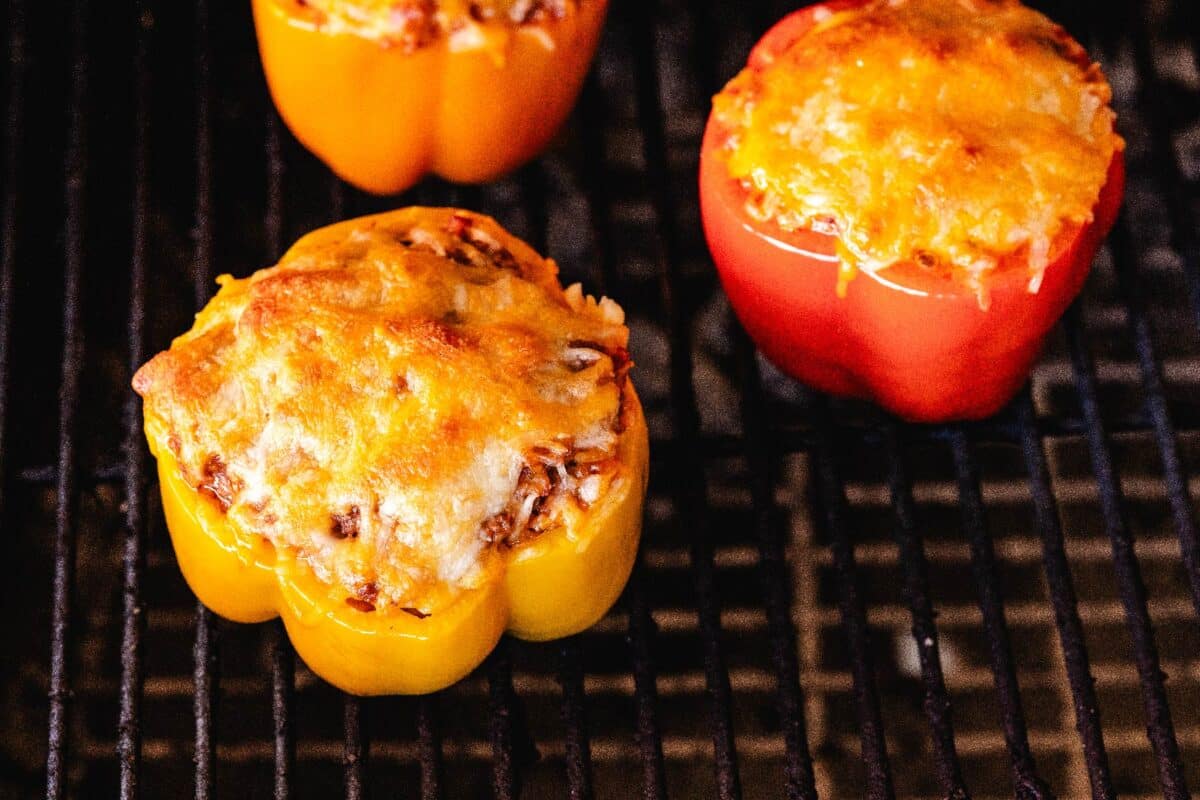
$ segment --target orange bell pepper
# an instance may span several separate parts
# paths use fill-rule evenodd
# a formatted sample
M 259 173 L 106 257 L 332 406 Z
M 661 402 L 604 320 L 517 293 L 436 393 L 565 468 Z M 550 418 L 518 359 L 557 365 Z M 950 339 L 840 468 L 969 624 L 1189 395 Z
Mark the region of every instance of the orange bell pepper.
M 430 171 L 455 182 L 474 183 L 492 180 L 540 154 L 569 114 L 595 52 L 607 8 L 607 0 L 582 0 L 560 17 L 513 24 L 506 20 L 462 20 L 463 27 L 414 47 L 402 47 L 349 30 L 334 30 L 320 24 L 320 13 L 296 0 L 252 0 L 260 52 L 270 91 L 281 116 L 298 139 L 344 179 L 367 191 L 382 194 L 404 191 Z

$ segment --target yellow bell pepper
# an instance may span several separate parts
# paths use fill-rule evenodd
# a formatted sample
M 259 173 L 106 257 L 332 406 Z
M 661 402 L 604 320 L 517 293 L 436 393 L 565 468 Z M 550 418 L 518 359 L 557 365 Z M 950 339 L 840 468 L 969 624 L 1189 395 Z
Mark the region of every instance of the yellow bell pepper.
M 470 4 L 454 12 L 454 3 L 443 3 L 455 17 L 452 30 L 440 32 L 429 41 L 403 46 L 350 28 L 322 24 L 322 12 L 297 0 L 252 0 L 262 62 L 274 103 L 295 136 L 345 180 L 373 193 L 402 192 L 430 171 L 456 182 L 477 183 L 497 178 L 540 153 L 567 117 L 578 94 L 596 48 L 607 9 L 607 0 L 582 0 L 560 16 L 513 24 L 506 18 L 472 19 Z
M 513 546 L 479 588 L 465 592 L 436 614 L 422 618 L 397 610 L 364 614 L 345 604 L 343 595 L 317 580 L 305 563 L 278 551 L 263 538 L 244 535 L 213 503 L 185 482 L 167 442 L 166 427 L 149 416 L 144 427 L 153 453 L 157 459 L 163 507 L 175 552 L 186 581 L 200 600 L 214 612 L 233 621 L 251 623 L 281 617 L 297 653 L 315 673 L 342 690 L 358 695 L 421 694 L 449 686 L 480 664 L 505 630 L 521 639 L 542 641 L 574 634 L 597 622 L 616 600 L 626 582 L 634 562 L 640 534 L 643 499 L 648 471 L 648 435 L 640 404 L 630 383 L 626 411 L 627 427 L 619 439 L 617 454 L 624 478 L 590 508 L 580 529 L 558 528 Z

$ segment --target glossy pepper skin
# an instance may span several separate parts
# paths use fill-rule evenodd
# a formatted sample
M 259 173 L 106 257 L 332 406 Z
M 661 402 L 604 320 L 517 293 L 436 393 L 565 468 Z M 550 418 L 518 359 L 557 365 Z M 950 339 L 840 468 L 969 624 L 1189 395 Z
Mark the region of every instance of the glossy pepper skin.
M 174 549 L 186 581 L 200 600 L 217 614 L 237 622 L 253 623 L 280 617 L 298 654 L 315 673 L 342 690 L 358 695 L 419 694 L 439 690 L 459 680 L 481 663 L 505 631 L 521 639 L 542 641 L 574 634 L 596 623 L 617 599 L 632 569 L 640 535 L 643 497 L 648 473 L 648 436 L 641 408 L 630 383 L 626 403 L 627 427 L 620 437 L 617 454 L 628 478 L 592 506 L 580 530 L 555 529 L 509 549 L 499 568 L 503 573 L 487 577 L 480 588 L 464 592 L 448 606 L 422 619 L 402 611 L 366 614 L 353 609 L 315 578 L 305 563 L 286 557 L 261 538 L 241 535 L 215 505 L 185 482 L 167 444 L 165 427 L 148 417 L 145 430 L 157 462 L 163 506 Z
M 445 36 L 409 52 L 351 33 L 320 30 L 296 0 L 252 0 L 261 58 L 275 106 L 296 137 L 346 181 L 375 194 L 403 192 L 430 172 L 462 184 L 485 182 L 506 173 L 539 154 L 566 119 L 579 92 L 597 46 L 607 8 L 607 0 L 588 0 L 562 19 L 512 27 L 488 24 L 483 43 L 456 44 Z
M 846 286 L 845 297 L 838 297 L 839 263 L 834 236 L 807 230 L 787 231 L 772 223 L 755 222 L 745 211 L 745 193 L 739 183 L 731 179 L 719 150 L 727 137 L 711 116 L 703 140 L 700 164 L 700 197 L 704 231 L 724 288 L 739 319 L 764 355 L 786 372 L 818 389 L 837 395 L 870 399 L 901 417 L 922 422 L 983 418 L 997 412 L 1022 386 L 1052 327 L 1081 289 L 1095 255 L 1117 215 L 1123 193 L 1125 172 L 1122 149 L 1116 149 L 1090 223 L 1066 228 L 1054 241 L 1041 286 L 1035 294 L 1027 290 L 1028 274 L 1020 269 L 1001 269 L 987 278 L 989 305 L 984 310 L 975 291 L 949 278 L 894 267 L 874 273 L 860 271 Z M 812 25 L 822 10 L 840 11 L 863 4 L 861 0 L 813 5 L 784 18 L 763 37 L 749 56 L 750 67 L 767 62 Z

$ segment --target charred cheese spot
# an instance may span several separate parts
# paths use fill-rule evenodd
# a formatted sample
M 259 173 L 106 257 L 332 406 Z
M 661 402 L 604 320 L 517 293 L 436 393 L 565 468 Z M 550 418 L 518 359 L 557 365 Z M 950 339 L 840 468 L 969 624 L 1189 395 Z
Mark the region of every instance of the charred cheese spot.
M 239 281 L 225 277 L 216 298 L 197 316 L 195 327 L 138 371 L 133 384 L 145 400 L 146 415 L 163 426 L 187 483 L 220 504 L 238 535 L 264 538 L 284 557 L 305 562 L 333 594 L 358 610 L 411 609 L 434 614 L 462 591 L 482 584 L 500 547 L 512 547 L 575 519 L 622 474 L 615 457 L 627 384 L 627 332 L 619 306 L 559 287 L 555 266 L 485 217 L 444 209 L 408 209 L 324 228 L 300 240 L 277 265 Z M 488 243 L 467 266 L 445 256 L 466 237 Z M 591 365 L 579 372 L 563 367 L 564 351 L 586 351 Z
M 1090 220 L 1115 151 L 1124 146 L 1114 127 L 1110 87 L 1079 45 L 1050 20 L 1012 0 L 877 0 L 821 19 L 772 60 L 737 75 L 714 101 L 715 120 L 728 135 L 724 151 L 730 175 L 747 189 L 747 213 L 788 230 L 811 229 L 838 236 L 845 269 L 879 270 L 902 262 L 946 274 L 980 291 L 992 270 L 1012 264 L 1030 270 L 1030 286 L 1035 288 L 1059 233 Z
M 291 3 L 322 29 L 332 33 L 351 33 L 409 52 L 425 47 L 447 34 L 452 34 L 473 26 L 492 25 L 515 26 L 544 24 L 562 19 L 574 11 L 581 0 L 279 0 Z

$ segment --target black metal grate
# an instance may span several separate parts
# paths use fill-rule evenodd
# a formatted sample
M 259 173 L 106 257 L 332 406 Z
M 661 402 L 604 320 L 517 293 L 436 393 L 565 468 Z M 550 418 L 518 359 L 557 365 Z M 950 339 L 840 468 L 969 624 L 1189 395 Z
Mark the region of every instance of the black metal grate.
M 1129 202 L 1108 249 L 1025 392 L 998 418 L 968 425 L 911 426 L 801 388 L 758 359 L 724 306 L 699 232 L 693 174 L 708 97 L 742 63 L 749 45 L 789 4 L 615 0 L 603 48 L 566 137 L 545 157 L 512 178 L 478 189 L 429 181 L 403 198 L 373 199 L 339 183 L 293 141 L 267 101 L 245 1 L 219 9 L 146 0 L 101 9 L 84 2 L 7 0 L 0 260 L 0 520 L 10 552 L 1 567 L 0 796 L 243 797 L 631 797 L 1185 797 L 1200 780 L 1200 551 L 1189 465 L 1200 447 L 1200 243 L 1195 230 L 1200 168 L 1200 11 L 1191 3 L 1042 4 L 1089 45 L 1112 76 L 1129 148 Z M 227 625 L 194 602 L 173 563 L 128 376 L 209 298 L 217 271 L 244 274 L 273 260 L 301 232 L 334 219 L 412 202 L 466 205 L 489 213 L 559 261 L 566 278 L 612 294 L 629 310 L 639 382 L 655 442 L 643 553 L 621 604 L 591 632 L 546 646 L 504 640 L 479 673 L 428 699 L 342 697 L 300 665 L 279 625 Z

